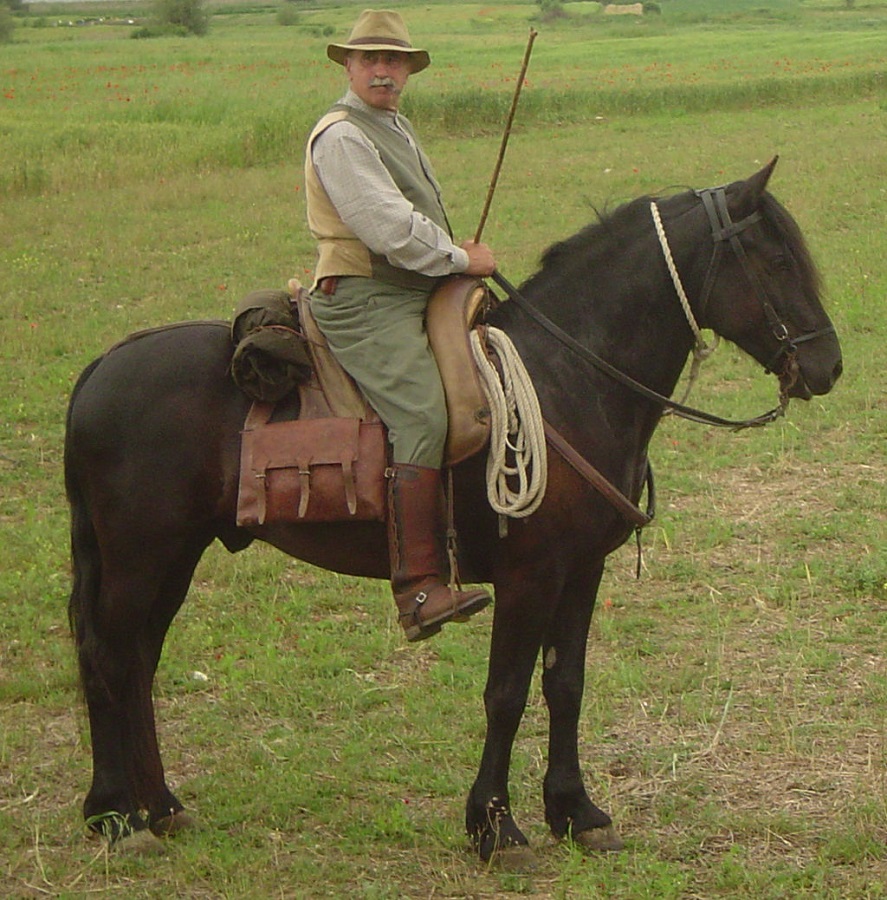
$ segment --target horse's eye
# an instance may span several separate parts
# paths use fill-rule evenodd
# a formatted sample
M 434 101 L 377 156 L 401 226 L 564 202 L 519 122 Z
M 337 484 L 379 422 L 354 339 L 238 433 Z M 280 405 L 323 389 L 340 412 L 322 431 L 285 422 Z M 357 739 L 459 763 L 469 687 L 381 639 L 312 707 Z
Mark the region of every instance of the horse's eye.
M 779 253 L 772 256 L 770 260 L 770 267 L 779 271 L 788 271 L 791 267 L 791 259 L 786 253 Z

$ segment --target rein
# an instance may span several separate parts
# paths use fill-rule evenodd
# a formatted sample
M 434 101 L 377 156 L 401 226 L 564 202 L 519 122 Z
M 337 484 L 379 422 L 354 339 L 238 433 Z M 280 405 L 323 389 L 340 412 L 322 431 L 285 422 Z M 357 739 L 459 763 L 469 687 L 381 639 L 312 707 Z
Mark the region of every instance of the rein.
M 753 418 L 738 421 L 726 419 L 679 403 L 647 387 L 621 371 L 584 346 L 537 309 L 506 279 L 497 271 L 490 276 L 509 296 L 516 305 L 576 355 L 616 381 L 644 397 L 660 404 L 682 417 L 698 423 L 730 428 L 737 431 L 749 427 L 756 427 L 768 424 L 782 415 L 787 402 L 768 412 Z

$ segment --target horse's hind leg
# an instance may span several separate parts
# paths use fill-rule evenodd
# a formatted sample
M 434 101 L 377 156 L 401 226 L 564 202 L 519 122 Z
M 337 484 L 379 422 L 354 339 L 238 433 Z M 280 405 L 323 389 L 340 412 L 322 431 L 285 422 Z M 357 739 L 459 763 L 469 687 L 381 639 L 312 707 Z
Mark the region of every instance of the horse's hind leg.
M 151 728 L 144 731 L 145 745 L 142 749 L 142 755 L 145 759 L 145 783 L 151 787 L 144 793 L 143 802 L 148 814 L 149 827 L 155 835 L 164 836 L 175 834 L 194 825 L 194 820 L 185 812 L 184 807 L 171 791 L 166 783 L 153 720 L 153 704 L 149 695 L 148 708 L 152 715 Z M 208 542 L 202 541 L 194 549 L 184 552 L 177 565 L 173 567 L 161 591 L 162 602 L 155 603 L 146 631 L 146 646 L 150 649 L 152 672 L 156 671 L 165 637 L 172 620 L 183 602 L 190 586 L 194 570 Z M 151 778 L 152 772 L 160 777 Z
M 144 575 L 116 573 L 106 567 L 96 599 L 77 628 L 78 655 L 82 682 L 89 718 L 92 745 L 93 781 L 84 803 L 84 815 L 90 827 L 114 839 L 148 827 L 141 815 L 142 768 L 135 756 L 143 731 L 153 726 L 153 710 L 148 708 L 153 672 L 144 642 L 147 613 L 154 590 Z
M 576 843 L 590 850 L 617 850 L 622 848 L 622 842 L 612 825 L 610 817 L 591 802 L 583 782 L 578 758 L 578 723 L 583 693 L 588 630 L 603 569 L 602 564 L 568 585 L 543 641 L 543 691 L 550 714 L 548 768 L 544 781 L 544 798 L 546 819 L 555 837 L 562 838 L 569 834 Z
M 155 732 L 152 685 L 166 632 L 185 595 L 199 552 L 194 552 L 183 565 L 175 566 L 165 580 L 159 581 L 153 573 L 162 568 L 143 561 L 137 566 L 105 567 L 98 597 L 78 635 L 80 664 L 91 729 L 93 760 L 93 783 L 84 804 L 84 814 L 90 826 L 114 839 L 146 829 L 149 823 L 163 833 L 172 829 L 163 821 L 173 819 L 184 809 L 167 787 Z M 149 813 L 147 823 L 141 812 Z

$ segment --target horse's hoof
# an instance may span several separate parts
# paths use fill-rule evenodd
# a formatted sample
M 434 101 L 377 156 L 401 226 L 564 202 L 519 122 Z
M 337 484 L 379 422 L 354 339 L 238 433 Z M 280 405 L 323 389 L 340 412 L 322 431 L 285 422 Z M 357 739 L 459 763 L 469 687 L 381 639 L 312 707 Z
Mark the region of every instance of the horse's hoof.
M 159 838 L 175 836 L 182 832 L 199 828 L 199 820 L 185 810 L 179 811 L 152 821 L 150 825 L 150 831 Z
M 131 857 L 147 857 L 163 855 L 167 852 L 164 843 L 147 829 L 141 829 L 114 841 L 112 848 L 115 854 Z
M 509 874 L 519 874 L 534 871 L 538 866 L 538 858 L 534 851 L 527 845 L 511 845 L 494 851 L 487 864 L 490 869 Z
M 582 850 L 590 852 L 616 852 L 624 849 L 625 844 L 611 823 L 603 827 L 588 829 L 572 836 L 572 841 Z

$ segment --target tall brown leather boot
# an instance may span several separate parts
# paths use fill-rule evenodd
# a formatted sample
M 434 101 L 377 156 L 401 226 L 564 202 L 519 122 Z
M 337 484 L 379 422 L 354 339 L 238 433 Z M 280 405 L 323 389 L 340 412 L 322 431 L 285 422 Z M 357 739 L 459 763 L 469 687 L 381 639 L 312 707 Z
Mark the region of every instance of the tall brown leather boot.
M 389 482 L 389 506 L 388 529 L 392 589 L 399 613 L 399 619 L 409 641 L 423 640 L 437 633 L 449 621 L 464 621 L 487 606 L 493 598 L 484 590 L 459 591 L 448 586 L 450 572 L 446 551 L 445 503 L 440 470 L 398 463 L 393 467 Z

